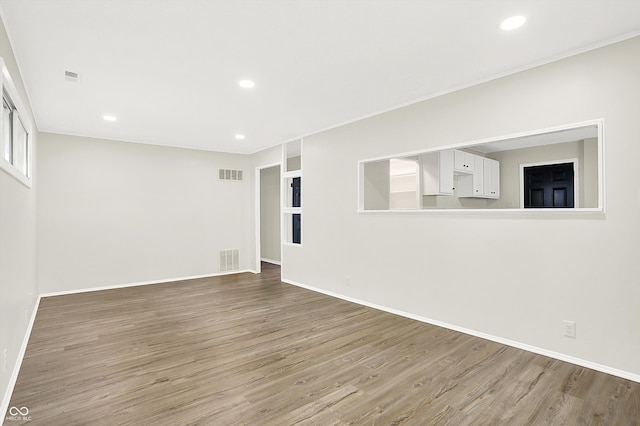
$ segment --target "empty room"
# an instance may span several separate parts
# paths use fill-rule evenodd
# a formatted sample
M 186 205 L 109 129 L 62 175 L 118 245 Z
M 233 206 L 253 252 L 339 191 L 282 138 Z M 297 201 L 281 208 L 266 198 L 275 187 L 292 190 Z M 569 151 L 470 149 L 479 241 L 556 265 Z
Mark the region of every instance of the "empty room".
M 0 59 L 3 108 L 0 123 L 0 407 L 3 425 L 640 425 L 640 166 L 640 1 L 623 0 L 0 0 Z

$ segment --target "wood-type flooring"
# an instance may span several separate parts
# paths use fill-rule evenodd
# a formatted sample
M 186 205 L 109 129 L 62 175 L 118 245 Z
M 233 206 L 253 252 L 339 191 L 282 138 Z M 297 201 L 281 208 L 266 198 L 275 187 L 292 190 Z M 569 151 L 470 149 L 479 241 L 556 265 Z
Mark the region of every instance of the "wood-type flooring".
M 324 425 L 640 425 L 640 384 L 482 339 L 369 308 L 280 282 L 280 268 L 265 264 L 262 275 L 250 273 L 42 298 L 26 352 L 9 407 L 28 408 L 27 420 L 3 417 L 4 425 Z

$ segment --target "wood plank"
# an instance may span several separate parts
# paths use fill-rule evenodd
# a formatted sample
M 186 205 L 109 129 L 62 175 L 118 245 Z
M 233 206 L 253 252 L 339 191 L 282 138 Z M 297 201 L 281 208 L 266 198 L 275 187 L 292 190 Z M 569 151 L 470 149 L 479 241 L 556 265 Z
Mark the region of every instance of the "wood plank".
M 532 425 L 547 424 L 640 425 L 640 384 L 463 334 L 382 312 L 280 282 L 280 268 L 265 263 L 262 275 L 243 274 L 51 297 L 42 299 L 10 406 L 28 407 L 32 425 L 90 424 L 95 425 L 183 424 L 286 425 L 388 425 Z

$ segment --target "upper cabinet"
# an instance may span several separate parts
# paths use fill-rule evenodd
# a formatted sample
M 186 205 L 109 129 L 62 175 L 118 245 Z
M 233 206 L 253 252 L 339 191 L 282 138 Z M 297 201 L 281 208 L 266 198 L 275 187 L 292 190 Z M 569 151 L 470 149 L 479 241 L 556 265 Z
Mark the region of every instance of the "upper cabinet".
M 473 173 L 475 169 L 475 155 L 464 151 L 458 150 L 453 150 L 454 160 L 454 171 L 461 173 Z
M 421 155 L 423 186 L 423 195 L 453 195 L 454 189 L 454 150 L 446 150 L 444 151 L 434 152 Z
M 491 159 L 460 150 L 445 150 L 436 152 L 424 154 L 420 156 L 422 167 L 423 189 L 423 195 L 456 195 L 460 198 L 499 198 L 499 188 L 500 176 L 499 162 Z M 457 185 L 454 181 L 454 176 L 457 176 Z
M 500 173 L 500 165 L 498 161 L 488 158 L 472 154 L 468 154 L 473 157 L 473 174 L 458 175 L 457 192 L 457 196 L 463 198 L 486 198 L 499 199 Z
M 483 158 L 483 168 L 484 174 L 483 178 L 484 192 L 484 196 L 487 198 L 500 199 L 500 163 L 495 160 L 487 158 Z

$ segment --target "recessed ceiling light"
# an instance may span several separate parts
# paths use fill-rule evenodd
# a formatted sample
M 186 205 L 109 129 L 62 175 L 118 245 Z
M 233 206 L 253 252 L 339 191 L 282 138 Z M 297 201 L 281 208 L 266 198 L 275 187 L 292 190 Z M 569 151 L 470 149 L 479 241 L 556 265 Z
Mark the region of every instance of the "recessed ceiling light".
M 524 16 L 523 16 L 517 15 L 519 16 L 513 16 L 509 18 L 506 19 L 501 23 L 500 28 L 504 30 L 511 30 L 516 29 L 520 27 L 525 23 L 526 19 Z
M 234 139 L 241 140 L 245 139 L 245 135 L 243 134 L 236 134 Z
M 112 115 L 103 115 L 103 119 L 106 121 L 112 121 L 110 122 L 117 121 L 117 117 L 116 117 Z
M 251 88 L 255 87 L 255 82 L 251 80 L 242 80 L 238 82 L 239 86 L 245 88 Z

